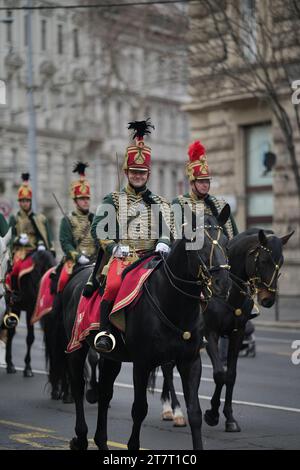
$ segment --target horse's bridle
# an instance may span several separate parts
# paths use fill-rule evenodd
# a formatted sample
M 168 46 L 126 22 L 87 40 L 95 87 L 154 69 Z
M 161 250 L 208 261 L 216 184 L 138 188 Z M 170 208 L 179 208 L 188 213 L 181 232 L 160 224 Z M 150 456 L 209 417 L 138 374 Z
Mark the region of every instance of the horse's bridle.
M 253 275 L 249 276 L 249 280 L 248 282 L 252 291 L 257 292 L 262 285 L 267 291 L 272 293 L 276 293 L 278 288 L 273 288 L 271 287 L 278 279 L 280 275 L 279 271 L 281 266 L 277 263 L 274 260 L 272 251 L 268 248 L 262 245 L 258 245 L 257 247 L 251 249 L 248 253 L 248 257 L 254 254 L 254 266 Z M 259 257 L 261 250 L 267 253 L 269 257 L 270 257 L 274 267 L 274 270 L 271 277 L 270 282 L 265 282 L 262 278 L 258 265 Z

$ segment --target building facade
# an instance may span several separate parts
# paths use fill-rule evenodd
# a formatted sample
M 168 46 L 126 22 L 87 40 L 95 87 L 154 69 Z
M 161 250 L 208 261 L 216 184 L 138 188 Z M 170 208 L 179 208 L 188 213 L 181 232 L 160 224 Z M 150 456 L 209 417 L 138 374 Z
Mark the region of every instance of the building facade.
M 300 78 L 299 18 L 292 10 L 293 2 L 284 2 L 277 0 L 260 2 L 253 0 L 205 1 L 190 6 L 189 91 L 191 102 L 184 108 L 189 114 L 192 138 L 200 138 L 207 147 L 208 160 L 213 176 L 211 193 L 224 196 L 231 205 L 240 231 L 253 226 L 274 230 L 280 237 L 295 229 L 295 233 L 284 250 L 285 262 L 280 283 L 280 294 L 300 295 L 300 194 L 295 175 L 299 171 L 300 155 L 300 129 L 296 106 L 292 103 L 293 81 Z M 295 157 L 294 164 L 291 155 Z
M 61 213 L 52 196 L 53 192 L 67 213 L 73 206 L 69 195 L 69 185 L 73 177 L 72 164 L 79 159 L 90 164 L 87 174 L 92 187 L 92 209 L 95 210 L 102 197 L 119 186 L 117 162 L 122 186 L 122 165 L 126 148 L 130 140 L 127 128 L 128 121 L 150 118 L 156 127 L 148 141 L 152 149 L 152 172 L 149 186 L 154 191 L 170 199 L 183 190 L 184 180 L 184 165 L 188 140 L 187 114 L 180 109 L 186 100 L 186 51 L 183 39 L 187 24 L 184 12 L 175 5 L 154 5 L 141 9 L 137 7 L 110 8 L 109 3 L 106 9 L 45 9 L 28 11 L 13 10 L 16 1 L 4 0 L 7 11 L 0 14 L 0 79 L 6 84 L 6 105 L 0 105 L 0 209 L 7 215 L 17 209 L 16 195 L 21 173 L 29 169 L 28 132 L 29 121 L 27 100 L 29 44 L 28 22 L 30 13 L 33 66 L 33 92 L 36 123 L 37 167 L 37 205 L 51 220 L 56 241 Z M 59 6 L 64 2 L 40 1 L 38 5 Z M 77 0 L 77 4 L 91 3 Z

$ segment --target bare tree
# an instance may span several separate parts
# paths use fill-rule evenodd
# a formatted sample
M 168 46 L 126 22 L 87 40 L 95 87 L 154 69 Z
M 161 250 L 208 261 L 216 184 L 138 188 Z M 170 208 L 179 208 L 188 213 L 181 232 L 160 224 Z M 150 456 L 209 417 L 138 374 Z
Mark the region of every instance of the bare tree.
M 191 79 L 192 90 L 201 93 L 200 89 L 204 84 L 206 98 L 215 99 L 220 98 L 220 93 L 230 95 L 242 95 L 255 98 L 266 102 L 272 111 L 283 136 L 289 158 L 289 163 L 294 176 L 298 197 L 300 202 L 300 174 L 296 154 L 295 142 L 300 136 L 299 108 L 291 103 L 292 90 L 291 85 L 296 78 L 300 78 L 300 10 L 297 2 L 293 0 L 267 0 L 260 2 L 253 0 L 203 0 L 200 6 L 191 6 L 191 27 L 190 38 L 191 66 L 199 72 Z

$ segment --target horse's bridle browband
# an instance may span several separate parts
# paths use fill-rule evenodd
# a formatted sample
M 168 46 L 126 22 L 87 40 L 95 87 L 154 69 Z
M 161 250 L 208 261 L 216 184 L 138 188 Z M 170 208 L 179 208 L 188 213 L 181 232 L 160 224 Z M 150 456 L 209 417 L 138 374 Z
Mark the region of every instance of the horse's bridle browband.
M 254 248 L 249 251 L 248 255 L 254 255 L 254 274 L 251 278 L 250 276 L 249 279 L 250 288 L 256 292 L 259 288 L 259 285 L 263 285 L 269 292 L 276 293 L 278 288 L 271 288 L 272 284 L 278 279 L 280 275 L 279 271 L 281 266 L 275 262 L 272 255 L 272 251 L 268 248 L 262 245 L 258 245 L 258 246 Z M 269 283 L 264 282 L 261 277 L 257 264 L 259 258 L 260 250 L 267 252 L 274 266 L 274 270 Z

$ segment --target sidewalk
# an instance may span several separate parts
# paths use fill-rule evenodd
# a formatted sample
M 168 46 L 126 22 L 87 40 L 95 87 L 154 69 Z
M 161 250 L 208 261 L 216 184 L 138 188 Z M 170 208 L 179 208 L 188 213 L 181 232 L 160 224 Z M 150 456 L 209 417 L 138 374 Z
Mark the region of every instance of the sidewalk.
M 276 319 L 276 308 L 275 304 L 272 308 L 267 309 L 259 306 L 260 314 L 257 318 L 253 320 L 255 326 L 264 326 L 295 329 L 300 329 L 300 293 L 298 297 L 287 297 L 279 296 L 277 309 L 278 315 L 278 319 Z

